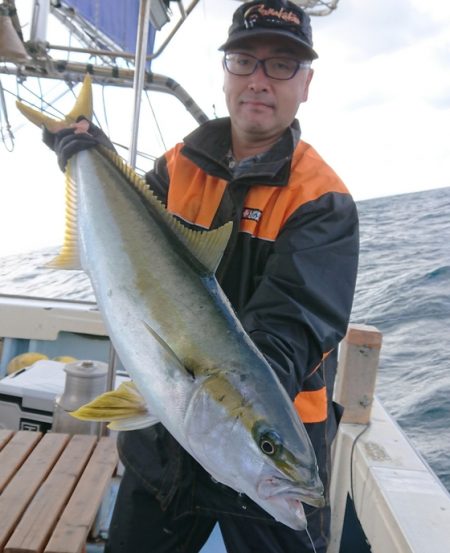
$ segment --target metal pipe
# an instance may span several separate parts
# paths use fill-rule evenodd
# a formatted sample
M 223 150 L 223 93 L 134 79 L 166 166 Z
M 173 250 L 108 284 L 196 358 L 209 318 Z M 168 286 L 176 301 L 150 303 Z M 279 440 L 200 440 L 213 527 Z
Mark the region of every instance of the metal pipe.
M 137 143 L 139 127 L 139 122 L 141 99 L 145 76 L 146 57 L 148 41 L 148 33 L 150 18 L 150 4 L 151 0 L 141 0 L 137 34 L 135 68 L 133 85 L 134 93 L 134 110 L 132 123 L 130 147 L 129 152 L 129 165 L 134 168 L 136 164 L 137 148 Z M 108 367 L 107 379 L 108 383 L 108 390 L 113 389 L 115 378 L 116 364 L 117 356 L 113 345 L 111 342 L 110 357 Z M 106 430 L 104 426 L 100 431 L 104 433 Z
M 7 106 L 1 81 L 0 82 L 0 137 L 5 146 L 8 151 L 14 151 L 14 136 L 12 132 L 8 117 Z M 7 132 L 10 144 L 7 144 L 3 129 L 3 119 L 4 117 L 6 132 Z
M 115 67 L 88 66 L 84 63 L 73 62 L 69 63 L 63 60 L 55 60 L 51 62 L 45 61 L 36 66 L 24 65 L 19 67 L 13 66 L 0 65 L 0 74 L 15 75 L 21 79 L 25 77 L 35 77 L 49 79 L 64 80 L 68 82 L 82 82 L 87 72 L 91 73 L 95 83 L 120 87 L 130 88 L 134 78 L 134 70 L 126 69 L 119 69 Z M 184 88 L 176 80 L 164 75 L 148 72 L 145 77 L 143 90 L 155 91 L 170 94 L 177 98 L 196 121 L 201 124 L 207 121 L 208 117 Z
M 80 53 L 85 53 L 91 55 L 95 55 L 115 58 L 132 59 L 136 58 L 134 53 L 132 53 L 114 50 L 102 50 L 90 48 L 72 47 L 68 47 L 60 45 L 51 44 L 47 44 L 46 47 L 49 50 L 57 50 Z M 177 22 L 172 30 L 155 53 L 146 56 L 146 60 L 149 61 L 153 60 L 161 54 L 190 14 L 200 0 L 193 0 L 191 4 L 186 9 L 180 4 L 180 9 L 182 16 Z M 54 11 L 53 13 L 58 13 Z
M 115 389 L 116 374 L 117 364 L 117 354 L 113 345 L 111 341 L 110 344 L 109 355 L 106 382 L 106 391 L 110 391 Z M 98 427 L 98 439 L 109 434 L 106 422 L 101 422 Z
M 99 56 L 115 58 L 134 59 L 136 54 L 128 52 L 113 50 L 104 50 L 91 48 L 73 47 L 69 47 L 58 45 L 51 44 L 47 44 L 46 47 L 47 50 L 57 50 L 69 52 L 82 53 Z M 151 60 L 155 56 L 151 55 L 146 57 L 147 61 Z
M 33 4 L 32 23 L 31 22 L 30 41 L 33 42 L 40 43 L 44 43 L 47 39 L 47 27 L 48 17 L 50 9 L 50 0 L 35 0 Z
M 134 92 L 134 108 L 129 155 L 129 165 L 134 168 L 136 163 L 137 147 L 141 98 L 145 76 L 146 56 L 148 40 L 148 33 L 150 18 L 150 4 L 151 0 L 141 0 L 137 34 L 136 49 L 135 70 L 133 86 Z

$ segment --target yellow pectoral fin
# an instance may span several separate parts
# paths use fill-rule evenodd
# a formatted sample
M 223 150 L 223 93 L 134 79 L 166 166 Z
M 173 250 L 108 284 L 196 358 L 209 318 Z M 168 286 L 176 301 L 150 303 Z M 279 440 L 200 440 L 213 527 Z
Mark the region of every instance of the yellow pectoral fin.
M 116 390 L 110 391 L 103 394 L 87 404 L 70 413 L 70 415 L 80 420 L 99 421 L 119 421 L 127 419 L 130 424 L 134 419 L 140 428 L 156 423 L 156 419 L 150 416 L 144 399 L 137 389 L 133 382 L 124 382 Z M 135 426 L 128 429 L 135 429 Z M 122 426 L 119 424 L 114 426 Z
M 141 429 L 146 428 L 155 424 L 160 421 L 155 418 L 148 415 L 143 416 L 130 418 L 128 419 L 117 420 L 110 422 L 107 426 L 110 430 L 119 431 L 128 431 Z

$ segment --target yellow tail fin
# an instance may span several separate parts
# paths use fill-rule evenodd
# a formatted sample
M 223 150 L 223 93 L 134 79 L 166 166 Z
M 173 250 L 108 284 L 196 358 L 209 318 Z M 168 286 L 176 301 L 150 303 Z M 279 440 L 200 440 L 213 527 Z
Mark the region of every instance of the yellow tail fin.
M 93 113 L 92 84 L 91 76 L 87 74 L 84 79 L 81 90 L 71 111 L 66 115 L 64 119 L 56 119 L 48 116 L 41 112 L 34 109 L 19 101 L 16 102 L 16 106 L 26 118 L 39 127 L 45 126 L 51 132 L 56 132 L 64 128 L 68 127 L 75 122 L 79 116 L 84 116 L 89 119 L 92 119 Z

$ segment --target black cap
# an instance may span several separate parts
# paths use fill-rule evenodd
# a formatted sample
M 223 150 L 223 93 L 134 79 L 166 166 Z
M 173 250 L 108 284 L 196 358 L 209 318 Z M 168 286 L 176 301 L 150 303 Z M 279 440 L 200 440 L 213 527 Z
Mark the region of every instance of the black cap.
M 317 53 L 313 50 L 312 33 L 310 18 L 299 6 L 287 0 L 255 0 L 257 1 L 246 2 L 236 10 L 233 16 L 232 24 L 229 29 L 227 41 L 218 50 L 228 50 L 235 44 L 243 39 L 255 36 L 282 36 L 290 39 L 295 43 L 303 48 L 306 57 L 312 60 L 318 57 Z

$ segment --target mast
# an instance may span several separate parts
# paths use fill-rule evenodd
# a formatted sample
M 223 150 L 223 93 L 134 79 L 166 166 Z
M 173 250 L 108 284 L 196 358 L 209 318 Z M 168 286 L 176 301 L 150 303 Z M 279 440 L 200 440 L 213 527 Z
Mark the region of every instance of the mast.
M 145 78 L 147 46 L 148 40 L 148 32 L 150 20 L 150 11 L 151 3 L 155 0 L 140 0 L 140 5 L 136 46 L 135 69 L 133 86 L 134 92 L 134 105 L 132 123 L 131 137 L 129 153 L 129 165 L 134 168 L 136 163 L 138 133 L 139 129 L 139 121 L 142 91 Z

